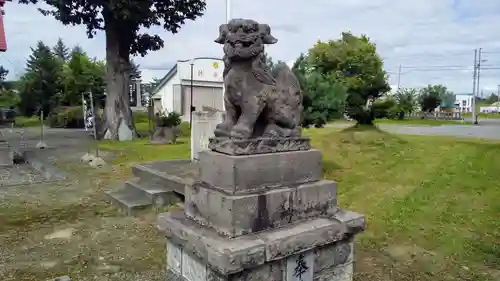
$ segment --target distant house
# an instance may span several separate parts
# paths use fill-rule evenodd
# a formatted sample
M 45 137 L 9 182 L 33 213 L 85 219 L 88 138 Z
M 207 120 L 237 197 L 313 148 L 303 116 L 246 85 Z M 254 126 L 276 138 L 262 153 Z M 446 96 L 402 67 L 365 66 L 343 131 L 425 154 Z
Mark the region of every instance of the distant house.
M 464 112 L 472 112 L 473 101 L 473 97 L 472 94 L 456 94 L 455 97 L 455 102 L 454 104 L 457 111 Z
M 183 121 L 190 121 L 191 94 L 193 98 L 192 105 L 196 110 L 200 110 L 204 106 L 211 107 L 220 110 L 224 110 L 223 99 L 223 76 L 224 64 L 221 59 L 215 58 L 200 57 L 192 60 L 186 60 L 178 61 L 168 73 L 162 78 L 160 82 L 152 91 L 152 95 L 155 106 L 155 112 L 163 111 L 180 113 Z

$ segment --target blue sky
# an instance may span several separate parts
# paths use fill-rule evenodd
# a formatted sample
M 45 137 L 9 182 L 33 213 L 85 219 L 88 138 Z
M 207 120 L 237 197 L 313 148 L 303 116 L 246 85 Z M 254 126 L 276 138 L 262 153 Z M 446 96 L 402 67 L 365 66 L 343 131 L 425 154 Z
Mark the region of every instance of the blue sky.
M 294 60 L 301 52 L 305 52 L 318 40 L 337 39 L 342 31 L 350 31 L 356 34 L 366 34 L 375 42 L 389 72 L 391 85 L 396 85 L 398 68 L 402 64 L 402 73 L 400 81 L 402 87 L 419 87 L 434 83 L 441 83 L 458 93 L 471 92 L 472 86 L 473 49 L 484 48 L 484 68 L 481 74 L 481 89 L 488 93 L 495 91 L 500 81 L 500 37 L 498 32 L 500 24 L 500 2 L 496 0 L 421 0 L 417 1 L 385 0 L 351 0 L 347 1 L 333 0 L 316 0 L 308 2 L 301 0 L 282 0 L 256 0 L 252 1 L 232 0 L 232 17 L 251 18 L 270 25 L 274 36 L 280 41 L 267 49 L 273 58 L 288 61 Z M 93 39 L 87 39 L 84 28 L 64 26 L 51 18 L 41 16 L 35 7 L 14 4 L 15 0 L 5 5 L 5 22 L 9 51 L 0 55 L 0 63 L 10 70 L 10 77 L 19 76 L 23 72 L 25 61 L 30 52 L 30 47 L 40 40 L 53 45 L 61 36 L 68 45 L 80 44 L 92 57 L 104 58 L 104 38 L 102 33 Z M 204 16 L 195 22 L 188 22 L 175 36 L 158 29 L 153 30 L 164 38 L 166 48 L 135 60 L 142 66 L 144 80 L 163 76 L 175 61 L 200 56 L 221 56 L 221 46 L 212 42 L 218 36 L 218 26 L 225 21 L 225 5 L 223 0 L 207 0 L 207 9 Z

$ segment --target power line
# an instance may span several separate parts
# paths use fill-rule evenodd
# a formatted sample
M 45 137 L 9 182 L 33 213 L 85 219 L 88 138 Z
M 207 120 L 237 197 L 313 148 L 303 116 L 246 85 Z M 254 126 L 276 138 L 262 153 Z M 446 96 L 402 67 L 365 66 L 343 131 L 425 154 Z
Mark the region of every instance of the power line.
M 413 72 L 430 72 L 449 71 L 456 71 L 473 70 L 472 67 L 468 67 L 466 68 L 441 68 L 431 69 L 433 68 L 427 69 L 412 69 L 409 71 L 401 72 L 400 74 L 402 75 L 407 74 Z M 481 67 L 481 71 L 486 70 L 500 70 L 500 67 Z M 392 71 L 386 71 L 386 73 L 393 74 L 397 74 L 400 72 Z

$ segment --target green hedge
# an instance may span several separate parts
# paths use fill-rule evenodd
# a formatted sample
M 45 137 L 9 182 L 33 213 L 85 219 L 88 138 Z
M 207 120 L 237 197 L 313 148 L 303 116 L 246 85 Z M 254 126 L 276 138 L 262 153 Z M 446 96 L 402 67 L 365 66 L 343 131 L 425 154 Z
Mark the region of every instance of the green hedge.
M 84 128 L 84 120 L 82 108 L 81 106 L 72 106 L 70 107 L 61 107 L 56 109 L 47 117 L 46 122 L 50 127 L 57 128 Z

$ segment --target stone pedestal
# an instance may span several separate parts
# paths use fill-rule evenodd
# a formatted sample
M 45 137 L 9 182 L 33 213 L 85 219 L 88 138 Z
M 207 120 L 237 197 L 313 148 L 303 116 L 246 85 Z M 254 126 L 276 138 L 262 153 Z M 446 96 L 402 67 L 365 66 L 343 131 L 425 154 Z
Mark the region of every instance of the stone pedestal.
M 246 155 L 242 153 L 228 153 L 227 147 L 233 146 L 226 141 L 223 152 L 210 151 L 199 154 L 200 179 L 185 188 L 185 211 L 160 214 L 157 227 L 167 238 L 167 269 L 182 280 L 193 281 L 265 280 L 280 281 L 351 281 L 353 273 L 353 243 L 354 235 L 364 230 L 365 222 L 363 215 L 337 208 L 337 183 L 321 178 L 322 170 L 321 153 L 302 144 L 303 149 L 295 151 L 277 150 L 277 152 Z

